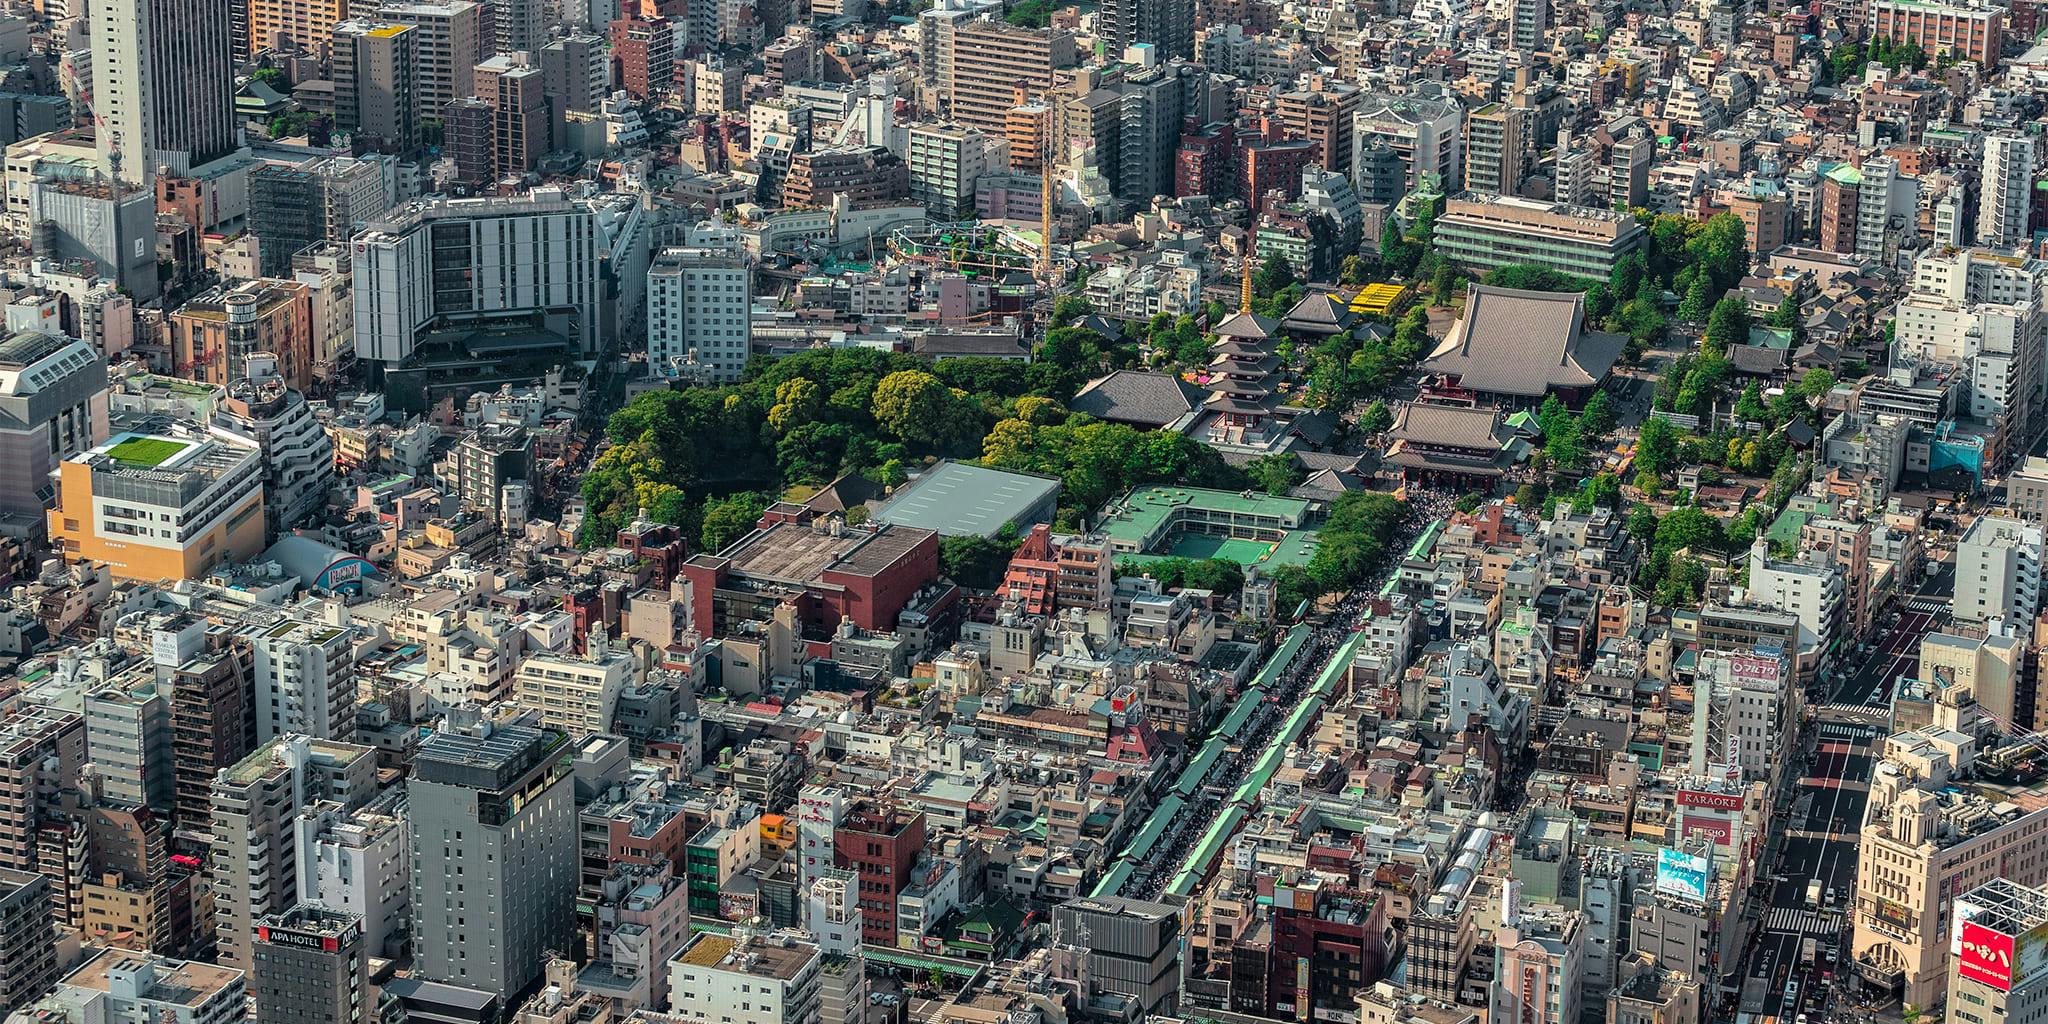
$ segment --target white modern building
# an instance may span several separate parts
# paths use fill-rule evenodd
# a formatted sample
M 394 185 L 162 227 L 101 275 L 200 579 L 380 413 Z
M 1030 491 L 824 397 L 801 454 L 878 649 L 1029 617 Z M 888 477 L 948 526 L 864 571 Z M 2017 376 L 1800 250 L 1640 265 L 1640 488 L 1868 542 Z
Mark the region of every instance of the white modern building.
M 409 850 L 410 822 L 404 817 L 363 810 L 349 812 L 335 802 L 322 802 L 302 811 L 296 821 L 297 885 L 303 901 L 358 915 L 361 921 L 364 948 L 372 957 L 394 957 L 401 953 L 409 926 L 410 867 Z
M 538 712 L 543 725 L 560 730 L 577 739 L 610 731 L 621 692 L 639 682 L 638 661 L 624 648 L 614 648 L 598 632 L 591 635 L 587 655 L 544 652 L 531 655 L 520 665 L 516 678 L 516 704 L 527 710 Z
M 230 381 L 223 400 L 214 410 L 209 425 L 212 433 L 243 445 L 256 447 L 263 453 L 266 496 L 267 536 L 274 537 L 299 526 L 321 510 L 334 483 L 333 443 L 302 394 L 288 387 L 277 372 L 276 356 L 263 352 L 249 358 L 246 376 Z
M 739 379 L 750 352 L 752 295 L 751 270 L 736 236 L 702 225 L 690 232 L 689 245 L 664 248 L 656 255 L 646 275 L 648 366 L 658 376 L 701 374 L 712 381 L 725 382 Z
M 741 929 L 733 936 L 702 932 L 669 963 L 673 1013 L 685 1021 L 729 1021 L 734 1024 L 818 1024 L 821 954 L 817 946 L 786 932 L 755 936 Z
M 266 742 L 290 733 L 300 733 L 320 739 L 350 742 L 356 731 L 357 688 L 354 670 L 354 646 L 360 635 L 350 627 L 287 621 L 253 631 L 258 742 Z
M 1957 545 L 1954 605 L 1954 618 L 1959 623 L 1982 624 L 1998 617 L 2014 623 L 2031 623 L 2039 611 L 2043 550 L 2043 529 L 2018 519 L 1997 515 L 1979 516 Z
M 116 948 L 104 948 L 58 984 L 57 989 L 30 1009 L 52 1010 L 58 1020 L 87 1021 L 97 1024 L 228 1024 L 246 1019 L 247 995 L 244 971 Z
M 353 241 L 356 354 L 391 367 L 411 358 L 425 335 L 496 327 L 513 318 L 528 318 L 532 327 L 523 334 L 552 334 L 576 354 L 594 353 L 599 345 L 604 290 L 600 269 L 605 253 L 592 209 L 557 189 L 538 189 L 526 196 L 420 201 L 371 226 Z
M 1985 137 L 1979 183 L 1976 239 L 1980 245 L 2005 246 L 2023 244 L 2028 238 L 2036 159 L 2036 142 L 2032 136 L 1998 134 Z
M 2048 263 L 2013 253 L 1981 249 L 1953 251 L 1931 250 L 1916 260 L 1909 291 L 1895 309 L 1895 357 L 1963 369 L 1969 385 L 1969 417 L 2003 427 L 2009 437 L 2027 438 L 2038 421 L 2048 380 L 2042 365 L 2048 353 L 2048 315 L 2043 312 L 2043 284 L 2048 281 Z

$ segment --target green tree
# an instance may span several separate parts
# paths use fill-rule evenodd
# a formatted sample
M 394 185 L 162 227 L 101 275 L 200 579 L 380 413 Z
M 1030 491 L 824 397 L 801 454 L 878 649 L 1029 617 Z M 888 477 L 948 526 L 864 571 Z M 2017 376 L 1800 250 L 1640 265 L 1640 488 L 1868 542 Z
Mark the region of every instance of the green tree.
M 741 493 L 722 499 L 710 499 L 705 504 L 700 539 L 705 551 L 718 552 L 753 529 L 767 507 L 767 501 L 759 494 Z
M 1061 296 L 1055 301 L 1049 323 L 1050 328 L 1064 328 L 1083 318 L 1093 314 L 1094 309 L 1091 303 L 1083 296 L 1070 294 Z
M 1433 272 L 1431 285 L 1435 303 L 1439 305 L 1446 305 L 1456 287 L 1458 275 L 1454 267 L 1447 262 L 1439 262 Z
M 1635 465 L 1638 470 L 1661 476 L 1668 471 L 1675 469 L 1678 446 L 1678 430 L 1668 419 L 1653 414 L 1641 425 L 1635 457 Z
M 1359 416 L 1359 429 L 1366 434 L 1376 434 L 1384 432 L 1392 426 L 1393 417 L 1387 403 L 1382 399 L 1374 399 Z
M 815 419 L 823 405 L 823 394 L 815 381 L 804 377 L 794 377 L 779 384 L 775 389 L 775 404 L 768 413 L 768 424 L 779 434 L 786 433 L 795 426 Z
M 1300 457 L 1291 452 L 1280 452 L 1257 457 L 1245 466 L 1246 473 L 1256 485 L 1274 495 L 1284 495 L 1307 476 Z
M 1273 295 L 1296 283 L 1297 279 L 1292 265 L 1284 258 L 1276 254 L 1265 258 L 1254 276 L 1254 289 L 1256 294 L 1267 296 Z
M 1735 346 L 1747 343 L 1750 326 L 1746 303 L 1738 296 L 1727 296 L 1716 302 L 1709 316 L 1704 341 L 1705 347 L 1725 353 Z
M 1711 283 L 1706 275 L 1699 275 L 1694 277 L 1677 311 L 1678 318 L 1683 321 L 1697 322 L 1707 319 L 1715 306 L 1714 295 Z
M 1838 383 L 1835 374 L 1823 368 L 1815 368 L 1808 371 L 1801 377 L 1798 388 L 1800 394 L 1809 399 L 1819 399 L 1833 390 Z
M 1016 546 L 996 539 L 969 535 L 943 538 L 940 543 L 940 567 L 943 574 L 963 586 L 983 590 L 992 589 L 1000 582 Z
M 1751 381 L 1746 387 L 1737 401 L 1735 409 L 1737 416 L 1746 421 L 1755 422 L 1762 422 L 1766 420 L 1767 413 L 1763 401 L 1760 385 L 1755 381 Z
M 1356 254 L 1345 256 L 1341 263 L 1339 279 L 1341 283 L 1351 285 L 1360 285 L 1370 282 L 1372 267 L 1364 257 Z
M 1795 342 L 1804 339 L 1804 320 L 1802 306 L 1795 294 L 1787 293 L 1768 319 L 1768 324 L 1771 328 L 1790 332 Z
M 1595 392 L 1585 405 L 1580 415 L 1578 426 L 1584 436 L 1593 438 L 1602 437 L 1613 431 L 1617 424 L 1617 416 L 1613 408 L 1612 401 L 1605 390 Z
M 938 444 L 947 436 L 951 392 L 936 376 L 922 370 L 900 370 L 883 377 L 874 390 L 873 415 L 878 425 L 903 440 L 915 443 Z

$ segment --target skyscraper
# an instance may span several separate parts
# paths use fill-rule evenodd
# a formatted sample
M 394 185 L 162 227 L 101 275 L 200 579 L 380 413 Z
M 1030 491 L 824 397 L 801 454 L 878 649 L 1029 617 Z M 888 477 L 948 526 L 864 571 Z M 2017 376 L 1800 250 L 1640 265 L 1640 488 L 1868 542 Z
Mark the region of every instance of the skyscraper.
M 577 822 L 567 736 L 559 731 L 495 724 L 456 710 L 442 729 L 420 742 L 409 792 L 414 825 L 412 859 L 414 940 L 419 976 L 510 998 L 541 974 L 543 952 L 572 949 L 577 883 Z
M 1182 57 L 1192 59 L 1194 55 L 1194 0 L 1104 0 L 1098 15 L 1098 30 L 1110 53 L 1115 55 L 1132 44 L 1149 43 L 1156 47 L 1162 58 Z
M 231 153 L 238 146 L 233 107 L 234 78 L 230 58 L 229 0 L 111 0 L 91 18 L 93 85 L 91 101 L 98 128 L 96 145 L 115 178 L 135 185 L 149 184 L 160 165 L 180 174 Z

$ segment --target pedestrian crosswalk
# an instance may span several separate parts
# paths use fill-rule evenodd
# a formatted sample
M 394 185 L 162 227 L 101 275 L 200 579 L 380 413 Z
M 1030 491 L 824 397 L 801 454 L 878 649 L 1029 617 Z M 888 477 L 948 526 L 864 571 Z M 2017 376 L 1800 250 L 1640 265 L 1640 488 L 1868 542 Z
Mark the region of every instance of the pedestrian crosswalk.
M 1772 907 L 1765 921 L 1765 930 L 1783 933 L 1788 932 L 1820 937 L 1839 933 L 1843 923 L 1841 911 L 1812 911 L 1801 908 L 1787 907 Z
M 1832 712 L 1866 716 L 1889 718 L 1891 711 L 1889 707 L 1882 705 L 1872 705 L 1845 703 L 1826 703 L 1821 708 L 1821 712 Z
M 1949 607 L 1949 600 L 1942 598 L 1914 598 L 1905 602 L 1905 607 L 1911 612 L 1931 614 L 1941 611 Z
M 1817 728 L 1817 733 L 1822 740 L 1858 741 L 1870 739 L 1876 735 L 1878 730 L 1868 725 L 1830 721 L 1822 721 Z

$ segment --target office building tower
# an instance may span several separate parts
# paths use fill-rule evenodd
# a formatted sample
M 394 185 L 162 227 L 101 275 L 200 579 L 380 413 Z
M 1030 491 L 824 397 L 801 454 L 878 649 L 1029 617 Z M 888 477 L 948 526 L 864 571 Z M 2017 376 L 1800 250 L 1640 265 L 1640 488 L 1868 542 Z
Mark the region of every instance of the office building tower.
M 335 28 L 331 58 L 336 128 L 362 141 L 366 147 L 388 152 L 409 153 L 419 143 L 417 80 L 419 61 L 419 30 L 401 23 L 349 21 Z
M 393 367 L 410 358 L 419 339 L 443 326 L 500 314 L 534 314 L 576 354 L 596 351 L 603 296 L 596 220 L 590 207 L 554 189 L 539 189 L 526 196 L 421 202 L 372 225 L 354 241 L 356 356 Z M 460 282 L 437 278 L 432 270 L 443 259 L 471 270 Z
M 1512 263 L 1534 264 L 1569 274 L 1606 280 L 1615 265 L 1648 244 L 1647 231 L 1629 214 L 1520 199 L 1475 194 L 1449 199 L 1437 223 L 1436 248 L 1451 262 L 1482 273 Z
M 379 22 L 412 25 L 417 35 L 414 87 L 417 103 L 417 120 L 423 122 L 439 118 L 445 105 L 476 94 L 473 67 L 491 54 L 487 6 L 471 0 L 403 0 L 381 4 L 368 16 Z
M 833 841 L 834 867 L 854 872 L 859 880 L 863 940 L 869 946 L 892 948 L 898 944 L 898 896 L 910 885 L 913 865 L 924 849 L 927 831 L 924 813 L 869 800 L 853 802 L 839 818 Z
M 999 21 L 987 20 L 964 24 L 954 30 L 954 55 L 948 84 L 953 122 L 1000 139 L 1007 130 L 1008 112 L 1021 98 L 1048 92 L 1056 85 L 1056 71 L 1074 65 L 1076 52 L 1073 34 L 1063 30 L 1022 28 Z
M 456 711 L 452 722 L 420 742 L 408 795 L 413 827 L 412 871 L 415 968 L 420 976 L 508 998 L 526 988 L 541 972 L 543 952 L 572 949 L 577 883 L 577 824 L 566 734 L 519 725 L 496 724 Z
M 664 248 L 655 258 L 647 278 L 648 363 L 652 372 L 667 373 L 671 367 L 703 366 L 713 381 L 737 380 L 749 357 L 752 301 L 750 267 L 736 247 L 722 244 Z
M 1195 0 L 1105 0 L 1097 13 L 1097 31 L 1108 53 L 1116 54 L 1136 44 L 1148 44 L 1156 48 L 1162 59 L 1193 59 L 1195 43 Z
M 156 198 L 151 190 L 132 187 L 118 180 L 66 179 L 41 179 L 26 187 L 28 236 L 32 253 L 39 258 L 61 262 L 77 260 L 89 262 L 98 276 L 109 281 L 140 303 L 151 302 L 159 296 L 159 273 L 154 250 Z
M 368 971 L 360 919 L 356 915 L 304 902 L 283 912 L 257 918 L 247 983 L 252 991 L 256 1021 L 277 1022 L 303 1021 L 359 1024 L 369 1019 L 365 981 Z
M 2036 143 L 2032 136 L 1999 134 L 1987 136 L 1983 144 L 1983 162 L 1979 182 L 1979 202 L 1975 235 L 1979 244 L 1990 246 L 2010 246 L 2024 243 L 2029 238 L 2034 186 Z
M 41 516 L 56 495 L 50 476 L 61 460 L 97 444 L 109 434 L 106 360 L 91 344 L 51 334 L 28 330 L 0 339 L 0 471 L 19 485 L 0 490 L 0 513 Z
M 97 124 L 96 145 L 112 176 L 131 185 L 148 185 L 162 166 L 178 176 L 234 152 L 238 144 L 233 103 L 234 76 L 230 60 L 230 25 L 227 0 L 114 0 L 95 9 L 90 20 L 93 84 L 90 101 Z
M 259 269 L 265 278 L 292 278 L 297 256 L 306 248 L 324 243 L 347 244 L 361 225 L 384 213 L 390 206 L 383 169 L 376 161 L 340 156 L 295 164 L 264 163 L 250 173 L 250 232 L 259 238 Z
M 48 880 L 39 874 L 0 868 L 0 1015 L 19 1010 L 49 990 L 56 983 L 57 945 L 52 918 Z
M 1092 1000 L 1102 993 L 1126 998 L 1145 1014 L 1172 1014 L 1179 989 L 1178 956 L 1182 919 L 1179 907 L 1128 898 L 1099 896 L 1069 901 L 1053 908 L 1054 942 L 1074 949 L 1088 961 L 1083 974 L 1087 979 L 1081 998 Z
M 358 807 L 376 793 L 376 758 L 369 748 L 290 735 L 270 742 L 215 778 L 211 795 L 212 853 L 207 859 L 214 898 L 215 926 L 221 965 L 246 970 L 251 965 L 257 920 L 290 909 L 304 898 L 299 889 L 296 822 L 300 809 L 318 800 L 332 800 L 347 807 Z

